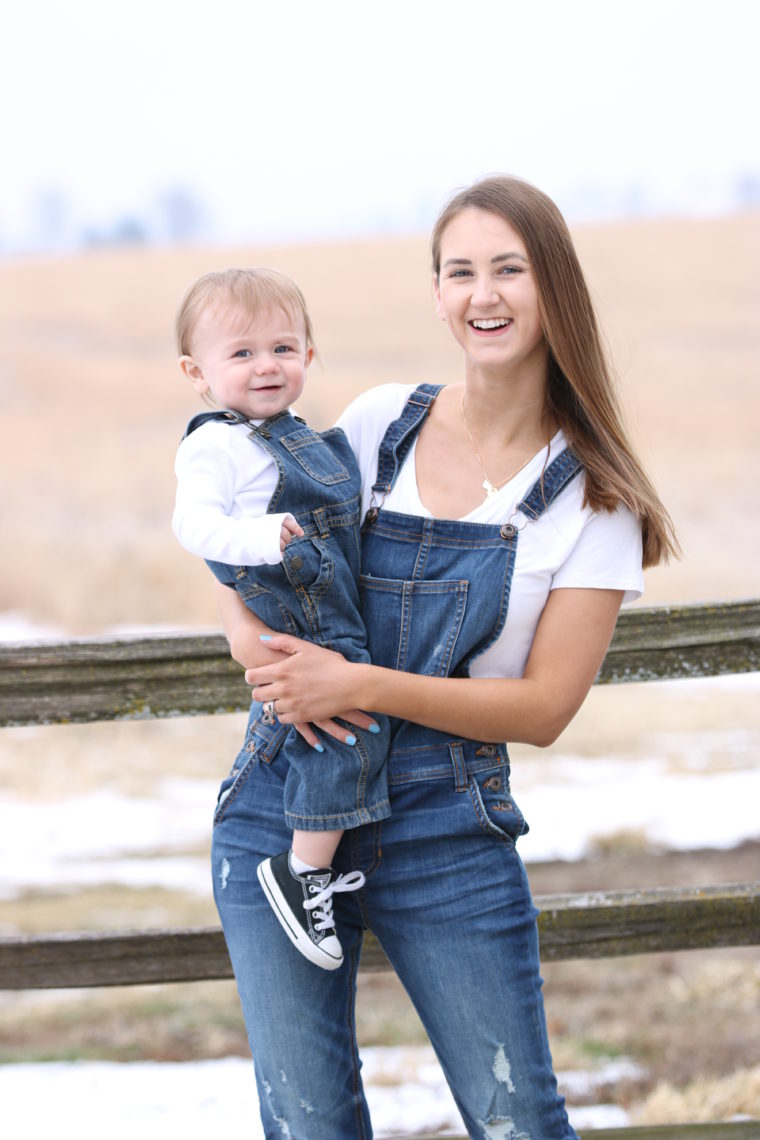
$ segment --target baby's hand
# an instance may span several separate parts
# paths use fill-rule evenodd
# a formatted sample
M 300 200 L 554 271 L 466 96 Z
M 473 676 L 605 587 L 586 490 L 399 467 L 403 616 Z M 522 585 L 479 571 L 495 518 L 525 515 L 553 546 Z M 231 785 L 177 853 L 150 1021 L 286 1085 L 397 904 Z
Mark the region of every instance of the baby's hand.
M 283 552 L 288 544 L 293 538 L 302 536 L 304 531 L 291 516 L 287 516 L 284 521 L 281 528 L 280 543 L 280 551 Z

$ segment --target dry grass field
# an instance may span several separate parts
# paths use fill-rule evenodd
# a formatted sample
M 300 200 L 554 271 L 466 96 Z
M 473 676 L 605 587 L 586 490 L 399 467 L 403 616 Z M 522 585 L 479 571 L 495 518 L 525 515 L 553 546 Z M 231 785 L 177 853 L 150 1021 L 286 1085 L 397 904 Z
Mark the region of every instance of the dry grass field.
M 326 426 L 354 394 L 376 383 L 457 380 L 459 356 L 433 313 L 425 239 L 410 238 L 346 244 L 244 249 L 99 251 L 68 259 L 0 264 L 0 449 L 4 466 L 0 614 L 15 611 L 74 636 L 96 635 L 118 626 L 216 627 L 206 568 L 178 548 L 170 529 L 175 444 L 199 404 L 176 368 L 172 337 L 173 312 L 184 287 L 198 272 L 230 264 L 272 264 L 292 274 L 303 287 L 312 309 L 321 361 L 313 366 L 300 410 L 316 427 Z M 577 243 L 609 342 L 631 431 L 677 524 L 684 560 L 648 574 L 645 604 L 757 596 L 760 525 L 758 435 L 760 415 L 760 214 L 720 219 L 641 221 L 576 229 Z M 591 1067 L 602 1056 L 631 1056 L 646 1069 L 646 1077 L 604 1090 L 605 1098 L 630 1108 L 633 1120 L 721 1119 L 742 1112 L 760 1116 L 756 1011 L 760 1003 L 760 967 L 755 949 L 555 965 L 545 969 L 553 1045 L 559 1069 Z M 232 986 L 216 983 L 52 997 L 18 995 L 0 1001 L 0 1060 L 77 1057 L 188 1059 L 246 1051 Z M 7 731 L 0 739 L 0 785 L 6 795 L 60 802 L 105 786 L 127 797 L 148 796 L 156 773 L 193 779 L 222 777 L 241 732 L 239 716 L 181 723 L 109 725 Z M 692 733 L 718 738 L 723 727 L 760 731 L 756 692 L 731 691 L 700 704 L 682 694 L 681 684 L 596 691 L 561 741 L 562 752 L 580 756 L 646 755 L 642 731 Z M 209 897 L 106 885 L 73 891 L 38 890 L 1 904 L 0 932 L 214 923 Z M 660 856 L 630 848 L 622 836 L 619 849 L 586 864 L 547 864 L 530 870 L 536 893 L 620 886 L 737 881 L 757 877 L 758 844 L 727 852 Z M 361 1038 L 365 1043 L 420 1042 L 422 1031 L 393 979 L 363 979 Z
M 172 339 L 173 312 L 184 288 L 197 273 L 228 264 L 272 264 L 292 274 L 304 288 L 313 313 L 322 363 L 313 366 L 300 410 L 317 426 L 326 426 L 356 392 L 382 382 L 459 379 L 459 355 L 432 310 L 426 241 L 412 238 L 325 246 L 181 251 L 153 250 L 97 251 L 71 259 L 0 264 L 0 445 L 5 475 L 0 613 L 14 609 L 82 636 L 119 624 L 163 623 L 179 627 L 216 625 L 205 568 L 179 549 L 168 527 L 173 498 L 173 453 L 186 421 L 198 408 L 197 399 L 176 368 Z M 760 213 L 714 220 L 643 221 L 578 229 L 576 239 L 615 361 L 631 431 L 678 525 L 685 555 L 682 564 L 648 575 L 648 602 L 755 595 L 760 529 L 756 433 L 760 417 Z

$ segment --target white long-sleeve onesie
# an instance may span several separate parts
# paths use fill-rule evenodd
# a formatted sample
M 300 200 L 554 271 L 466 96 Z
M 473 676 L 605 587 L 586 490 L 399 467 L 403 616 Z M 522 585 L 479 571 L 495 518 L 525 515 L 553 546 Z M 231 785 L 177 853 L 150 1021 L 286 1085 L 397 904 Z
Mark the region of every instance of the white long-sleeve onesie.
M 172 527 L 182 546 L 190 552 L 209 560 L 240 566 L 273 565 L 281 562 L 280 537 L 284 519 L 293 517 L 287 513 L 267 513 L 267 508 L 277 483 L 277 469 L 274 461 L 264 448 L 249 438 L 250 425 L 210 421 L 197 428 L 180 443 L 175 462 L 177 488 Z

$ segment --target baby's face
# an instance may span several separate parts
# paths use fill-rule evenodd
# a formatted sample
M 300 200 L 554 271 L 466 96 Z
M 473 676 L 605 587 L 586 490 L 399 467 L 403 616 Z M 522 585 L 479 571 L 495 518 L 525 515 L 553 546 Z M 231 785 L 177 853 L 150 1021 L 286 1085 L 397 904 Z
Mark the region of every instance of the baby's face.
M 286 409 L 297 400 L 303 390 L 308 366 L 313 356 L 313 349 L 307 345 L 304 320 L 275 306 L 252 312 L 241 307 L 226 308 L 211 306 L 200 316 L 192 337 L 191 355 L 181 358 L 180 365 L 201 395 L 209 394 L 219 407 L 236 411 L 250 419 L 265 419 Z

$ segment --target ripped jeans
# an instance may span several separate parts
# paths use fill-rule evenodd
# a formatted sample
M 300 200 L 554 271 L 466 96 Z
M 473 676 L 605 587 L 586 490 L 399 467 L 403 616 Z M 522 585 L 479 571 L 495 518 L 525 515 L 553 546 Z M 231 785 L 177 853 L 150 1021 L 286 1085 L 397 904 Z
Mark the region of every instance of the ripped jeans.
M 534 907 L 515 841 L 526 825 L 510 794 L 507 751 L 490 743 L 452 742 L 392 753 L 388 762 L 392 817 L 346 832 L 335 861 L 336 870 L 361 869 L 368 879 L 363 890 L 334 897 L 334 909 L 346 960 L 340 969 L 330 973 L 315 968 L 288 943 L 257 882 L 257 861 L 288 846 L 281 801 L 288 762 L 282 757 L 249 757 L 225 782 L 215 822 L 212 857 L 215 896 L 235 972 L 253 1057 L 266 1138 L 298 1140 L 369 1140 L 373 1134 L 362 1086 L 354 1019 L 356 977 L 364 928 L 372 928 L 416 1007 L 437 1054 L 470 1136 L 490 1140 L 568 1140 L 574 1136 L 553 1076 L 542 1001 Z

